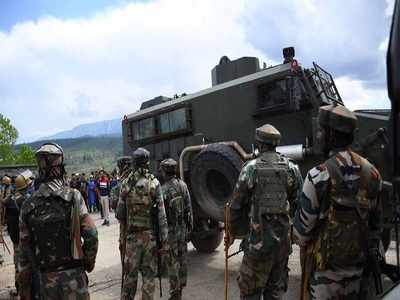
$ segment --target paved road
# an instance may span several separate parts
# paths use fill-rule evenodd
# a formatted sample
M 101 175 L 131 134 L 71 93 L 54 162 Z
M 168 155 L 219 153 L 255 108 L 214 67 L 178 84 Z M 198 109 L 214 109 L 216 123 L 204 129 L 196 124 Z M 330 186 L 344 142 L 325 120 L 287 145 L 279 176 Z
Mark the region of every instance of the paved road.
M 98 256 L 95 270 L 89 274 L 91 297 L 92 299 L 101 300 L 119 299 L 120 293 L 121 275 L 121 270 L 120 259 L 118 249 L 118 237 L 119 225 L 115 219 L 111 217 L 111 226 L 101 226 L 101 220 L 98 215 L 93 215 L 97 226 L 98 226 L 100 243 Z M 222 244 L 215 252 L 208 254 L 202 254 L 196 251 L 190 243 L 189 245 L 188 262 L 189 260 L 188 270 L 189 274 L 187 287 L 184 291 L 183 299 L 192 300 L 218 300 L 223 299 L 224 293 L 224 253 Z M 297 246 L 294 246 L 293 252 L 290 257 L 289 264 L 290 272 L 289 287 L 284 299 L 299 299 L 300 272 L 299 257 L 299 250 Z M 236 280 L 237 271 L 240 265 L 242 255 L 240 254 L 229 259 L 229 299 L 239 299 L 239 292 L 236 284 Z M 6 265 L 1 268 L 0 277 L 0 290 L 13 285 L 13 273 L 12 256 L 6 255 Z M 164 278 L 162 282 L 163 292 L 163 297 L 160 299 L 168 299 L 168 280 Z M 388 260 L 394 264 L 394 243 L 388 252 Z M 230 250 L 233 252 L 237 250 L 240 242 L 236 242 Z M 155 299 L 159 299 L 158 282 Z M 140 292 L 135 299 L 140 299 Z M 140 283 L 138 288 L 140 291 Z M 0 296 L 0 299 L 5 299 Z

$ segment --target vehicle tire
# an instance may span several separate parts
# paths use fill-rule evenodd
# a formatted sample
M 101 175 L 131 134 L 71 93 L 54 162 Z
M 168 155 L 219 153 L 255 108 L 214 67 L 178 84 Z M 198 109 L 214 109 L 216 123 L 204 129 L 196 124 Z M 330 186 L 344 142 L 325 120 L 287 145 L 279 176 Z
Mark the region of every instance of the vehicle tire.
M 219 246 L 222 241 L 223 237 L 223 232 L 220 228 L 219 222 L 209 219 L 209 223 L 210 227 L 209 230 L 201 232 L 193 232 L 191 235 L 191 241 L 196 250 L 203 253 L 210 253 L 214 251 Z
M 224 221 L 224 209 L 225 203 L 231 199 L 232 193 L 241 169 L 243 162 L 239 154 L 232 147 L 222 144 L 215 143 L 208 146 L 198 154 L 193 160 L 191 164 L 191 186 L 194 197 L 202 210 L 209 216 L 215 220 L 220 221 Z

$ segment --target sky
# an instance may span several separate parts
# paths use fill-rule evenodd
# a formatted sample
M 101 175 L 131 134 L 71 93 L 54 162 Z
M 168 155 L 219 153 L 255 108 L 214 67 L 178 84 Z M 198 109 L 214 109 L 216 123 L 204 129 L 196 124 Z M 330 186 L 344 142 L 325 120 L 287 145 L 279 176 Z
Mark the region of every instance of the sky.
M 393 0 L 348 0 L 344 1 L 330 0 L 218 0 L 165 0 L 143 1 L 111 0 L 0 0 L 0 113 L 11 119 L 19 132 L 21 141 L 50 135 L 84 123 L 116 118 L 136 111 L 142 102 L 159 95 L 171 96 L 175 94 L 192 93 L 211 86 L 211 70 L 224 54 L 233 59 L 245 56 L 255 56 L 268 65 L 282 63 L 282 48 L 293 45 L 296 49 L 296 58 L 305 67 L 311 67 L 313 60 L 332 73 L 342 98 L 350 109 L 390 108 L 386 87 L 386 72 L 385 59 L 393 4 Z

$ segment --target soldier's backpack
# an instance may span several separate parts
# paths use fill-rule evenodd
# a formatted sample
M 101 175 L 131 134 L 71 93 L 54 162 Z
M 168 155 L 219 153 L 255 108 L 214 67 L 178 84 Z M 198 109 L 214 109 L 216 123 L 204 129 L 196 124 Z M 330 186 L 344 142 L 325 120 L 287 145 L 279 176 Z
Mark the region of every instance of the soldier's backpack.
M 366 253 L 368 245 L 368 220 L 371 203 L 367 197 L 366 188 L 370 177 L 370 173 L 372 166 L 365 160 L 361 160 L 361 166 L 343 166 L 348 174 L 345 178 L 334 156 L 325 162 L 331 180 L 330 199 L 330 205 L 327 217 L 321 225 L 319 237 L 316 242 L 315 253 L 315 260 L 317 270 L 321 271 L 338 267 L 344 268 L 356 266 L 363 267 L 366 259 Z M 359 176 L 359 180 L 353 180 L 352 176 Z
M 73 194 L 68 187 L 68 191 L 60 194 L 52 193 L 48 196 L 38 195 L 33 197 L 29 208 L 25 214 L 25 219 L 33 237 L 32 244 L 35 255 L 34 256 L 35 265 L 43 272 L 49 272 L 58 270 L 71 268 L 82 265 L 82 261 L 73 259 L 72 248 L 72 211 L 75 200 Z

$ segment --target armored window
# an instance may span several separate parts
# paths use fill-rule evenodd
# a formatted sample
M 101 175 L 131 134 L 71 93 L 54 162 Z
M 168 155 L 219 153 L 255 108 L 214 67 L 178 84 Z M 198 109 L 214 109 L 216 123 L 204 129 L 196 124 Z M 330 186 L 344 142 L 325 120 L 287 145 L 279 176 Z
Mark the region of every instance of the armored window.
M 134 140 L 140 140 L 151 137 L 155 135 L 155 129 L 154 118 L 152 117 L 150 118 L 145 119 L 135 122 L 133 125 L 133 132 Z
M 260 112 L 283 111 L 296 111 L 300 109 L 301 104 L 305 101 L 306 95 L 303 83 L 301 81 L 298 77 L 291 76 L 287 76 L 286 78 L 267 83 L 262 85 L 258 87 L 258 101 L 257 110 Z
M 160 133 L 162 134 L 174 132 L 181 130 L 187 129 L 187 119 L 186 110 L 185 108 L 181 108 L 176 110 L 161 114 L 160 117 Z
M 258 106 L 259 109 L 278 107 L 287 103 L 288 97 L 287 87 L 286 80 L 280 80 L 278 81 L 270 82 L 263 85 L 259 87 L 259 91 Z

